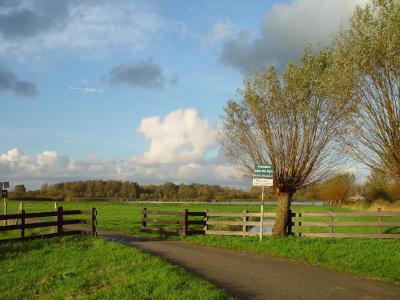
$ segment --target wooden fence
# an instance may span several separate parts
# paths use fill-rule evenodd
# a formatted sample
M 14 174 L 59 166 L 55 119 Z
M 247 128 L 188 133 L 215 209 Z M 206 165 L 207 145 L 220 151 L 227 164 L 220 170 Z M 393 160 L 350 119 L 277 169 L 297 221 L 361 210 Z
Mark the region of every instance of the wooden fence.
M 261 222 L 261 213 L 255 213 L 245 210 L 242 212 L 210 212 L 206 211 L 205 224 L 205 234 L 210 235 L 227 235 L 250 236 L 255 236 L 259 235 L 259 230 L 256 232 L 250 232 L 249 229 L 253 226 L 260 226 Z M 274 224 L 275 213 L 264 213 L 263 227 L 266 226 L 273 226 Z M 263 233 L 263 235 L 267 235 L 267 233 Z
M 145 207 L 142 211 L 141 230 L 147 232 L 153 232 L 174 234 L 183 235 L 185 236 L 189 234 L 204 234 L 204 230 L 197 228 L 190 228 L 189 225 L 204 225 L 204 220 L 190 220 L 190 217 L 205 217 L 205 212 L 189 212 L 187 208 L 182 211 L 170 211 L 148 210 Z M 166 226 L 170 226 L 174 225 L 175 229 L 170 229 L 164 227 Z M 150 222 L 152 226 L 147 226 Z M 171 216 L 175 217 L 172 220 Z M 170 218 L 166 218 L 167 215 Z
M 93 236 L 97 236 L 97 211 L 95 207 L 90 210 L 63 210 L 62 205 L 55 211 L 27 213 L 23 209 L 17 214 L 0 215 L 0 220 L 4 220 L 6 225 L 0 227 L 0 232 L 8 231 L 19 230 L 19 237 L 6 239 L 1 239 L 0 242 L 7 242 L 7 241 L 20 239 L 25 240 L 29 240 L 39 238 L 59 236 L 63 235 L 86 234 Z M 36 235 L 26 236 L 26 229 L 41 228 L 46 228 L 48 227 L 55 227 L 56 229 L 54 233 L 48 233 Z M 76 215 L 86 215 L 90 216 L 90 220 L 76 218 L 72 219 L 64 219 L 64 216 L 73 216 Z M 76 225 L 79 224 L 91 225 L 89 230 L 76 229 L 75 226 L 64 226 L 67 225 Z M 39 219 L 45 217 L 54 217 L 57 219 L 52 221 Z M 7 223 L 13 223 L 11 225 Z
M 288 233 L 303 237 L 353 238 L 400 238 L 400 212 L 383 212 L 379 210 L 376 212 L 335 212 L 331 211 L 319 213 L 314 213 L 290 212 L 289 217 Z M 210 212 L 206 210 L 205 212 L 191 212 L 186 209 L 182 212 L 176 211 L 160 211 L 143 209 L 142 230 L 152 232 L 161 232 L 187 235 L 188 234 L 223 235 L 242 236 L 258 236 L 261 222 L 261 214 L 259 213 L 245 211 L 241 212 Z M 274 226 L 276 214 L 267 212 L 263 216 L 263 226 Z M 150 218 L 149 215 L 161 215 L 178 216 L 178 219 L 161 219 L 157 217 Z M 172 224 L 178 225 L 178 229 L 172 231 L 164 227 Z M 203 220 L 189 220 L 189 216 L 202 216 Z M 188 225 L 202 225 L 203 228 L 190 229 Z M 153 228 L 146 227 L 148 222 L 157 227 Z M 254 226 L 259 227 L 255 232 L 249 229 Z M 368 231 L 366 232 L 353 232 L 356 227 L 361 231 Z M 339 232 L 335 232 L 335 228 L 341 228 Z M 271 233 L 264 232 L 264 236 Z M 390 233 L 394 229 L 395 233 Z
M 322 213 L 298 213 L 292 214 L 292 225 L 294 229 L 296 227 L 297 235 L 303 237 L 317 237 L 340 238 L 393 238 L 400 239 L 400 212 L 384 212 L 379 209 L 375 212 L 335 212 L 331 211 Z M 363 229 L 368 232 L 353 232 L 356 227 Z M 399 232 L 399 233 L 390 233 L 393 229 Z M 309 233 L 303 231 L 304 228 L 308 228 Z M 338 228 L 340 232 L 335 232 L 335 228 Z

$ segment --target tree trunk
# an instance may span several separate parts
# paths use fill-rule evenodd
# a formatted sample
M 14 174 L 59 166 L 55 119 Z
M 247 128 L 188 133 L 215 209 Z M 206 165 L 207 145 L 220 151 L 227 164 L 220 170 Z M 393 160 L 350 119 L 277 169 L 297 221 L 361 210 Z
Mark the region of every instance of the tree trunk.
M 272 235 L 275 236 L 285 236 L 287 235 L 287 231 L 289 218 L 289 212 L 292 195 L 288 193 L 284 192 L 279 192 L 277 196 L 278 198 L 275 223 L 272 231 Z

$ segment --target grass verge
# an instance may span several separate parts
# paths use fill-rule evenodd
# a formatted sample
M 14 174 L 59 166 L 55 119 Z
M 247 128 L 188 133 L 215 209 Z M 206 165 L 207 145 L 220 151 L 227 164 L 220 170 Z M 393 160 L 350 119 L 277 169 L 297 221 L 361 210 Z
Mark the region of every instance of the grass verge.
M 180 239 L 188 242 L 208 246 L 251 252 L 260 254 L 292 259 L 318 266 L 341 271 L 345 271 L 371 278 L 380 279 L 395 283 L 400 284 L 400 240 L 355 239 L 302 238 L 294 237 L 286 237 L 282 238 L 270 237 L 265 237 L 260 244 L 257 237 L 244 238 L 240 237 L 212 236 L 196 235 Z
M 25 242 L 17 242 L 0 244 L 0 299 L 112 299 L 232 299 L 225 291 L 217 288 L 210 283 L 176 266 L 136 249 L 129 248 L 114 242 L 96 239 L 77 237 L 66 237 Z

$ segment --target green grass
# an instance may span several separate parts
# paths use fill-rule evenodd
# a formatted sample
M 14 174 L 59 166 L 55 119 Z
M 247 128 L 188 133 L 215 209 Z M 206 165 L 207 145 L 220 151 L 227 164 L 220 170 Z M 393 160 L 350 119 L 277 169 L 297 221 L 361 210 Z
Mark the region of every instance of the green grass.
M 97 239 L 77 237 L 38 240 L 27 242 L 17 242 L 0 244 L 0 299 L 111 299 L 232 299 L 226 292 L 176 266 L 136 249 L 129 248 L 114 242 Z
M 137 234 L 140 228 L 141 211 L 145 206 L 149 209 L 166 210 L 175 210 L 182 211 L 186 208 L 192 211 L 203 211 L 206 209 L 213 212 L 241 212 L 245 210 L 252 212 L 259 212 L 261 206 L 257 205 L 237 205 L 233 204 L 229 205 L 207 204 L 199 203 L 201 204 L 131 204 L 121 203 L 99 202 L 59 202 L 65 209 L 89 209 L 96 206 L 98 213 L 98 227 L 101 229 L 125 232 Z M 49 211 L 53 210 L 53 202 L 25 201 L 25 208 L 26 212 L 30 212 Z M 350 209 L 344 208 L 334 208 L 326 206 L 308 206 L 294 206 L 292 211 L 315 212 L 327 211 L 332 208 L 335 211 L 351 211 Z M 17 212 L 18 205 L 18 201 L 9 201 L 9 213 Z M 265 211 L 273 211 L 276 207 L 273 205 L 265 205 Z M 168 218 L 168 216 L 163 216 L 163 218 Z
M 400 240 L 350 239 L 298 238 L 294 237 L 286 238 L 267 238 L 260 244 L 256 238 L 229 237 L 196 235 L 184 238 L 171 236 L 165 237 L 171 239 L 178 239 L 193 243 L 211 246 L 241 250 L 294 259 L 315 265 L 333 269 L 347 271 L 369 277 L 400 283 L 400 250 Z M 65 209 L 88 209 L 94 206 L 98 209 L 98 224 L 100 229 L 119 231 L 134 234 L 139 234 L 141 212 L 143 208 L 163 210 L 182 210 L 186 208 L 192 211 L 202 211 L 206 209 L 215 212 L 223 211 L 228 212 L 241 212 L 246 209 L 251 212 L 259 212 L 259 205 L 223 205 L 191 204 L 129 204 L 88 202 L 84 203 L 74 202 L 61 203 Z M 334 208 L 326 206 L 294 206 L 292 210 L 298 212 L 323 212 L 331 209 L 335 211 L 352 211 L 345 208 Z M 27 202 L 25 206 L 27 211 L 39 211 L 52 210 L 52 202 Z M 353 232 L 376 232 L 376 228 L 335 228 L 336 232 L 344 231 Z M 322 230 L 319 228 L 305 228 L 301 231 L 311 231 Z M 15 211 L 17 207 L 17 202 L 11 202 L 10 207 Z M 268 205 L 264 211 L 273 211 L 276 207 Z M 308 220 L 324 220 L 319 218 L 311 218 Z M 361 219 L 375 221 L 367 217 Z M 348 217 L 346 221 L 352 221 Z M 392 231 L 396 233 L 397 228 Z

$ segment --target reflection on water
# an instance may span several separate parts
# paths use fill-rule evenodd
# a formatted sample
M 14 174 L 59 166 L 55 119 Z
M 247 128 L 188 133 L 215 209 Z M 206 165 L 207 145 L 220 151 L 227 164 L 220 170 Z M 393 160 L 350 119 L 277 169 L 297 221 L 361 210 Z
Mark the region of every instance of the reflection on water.
M 206 204 L 213 205 L 261 205 L 261 200 L 260 202 L 254 201 L 243 201 L 221 202 L 212 202 L 190 201 L 192 202 L 184 201 L 181 202 L 177 201 L 126 201 L 120 203 L 142 203 L 147 204 L 145 203 L 154 204 L 203 204 L 208 205 Z M 293 201 L 290 205 L 297 206 L 303 206 L 301 205 L 307 206 L 312 205 L 316 206 L 320 206 L 324 205 L 324 202 L 320 201 Z M 265 201 L 264 204 L 267 205 L 275 205 L 278 203 L 275 201 Z
M 222 204 L 227 205 L 231 204 L 244 205 L 261 205 L 261 200 L 260 202 L 252 201 L 233 201 L 231 202 L 204 202 L 207 204 Z M 299 201 L 294 201 L 290 204 L 293 205 L 297 206 L 306 205 L 310 205 L 321 206 L 325 203 L 321 201 L 317 201 L 311 202 L 312 201 L 307 202 Z M 264 204 L 267 205 L 275 205 L 278 203 L 275 201 L 265 201 Z
M 263 225 L 263 233 L 267 233 L 268 234 L 272 232 L 272 226 L 267 225 Z M 254 233 L 259 233 L 260 231 L 260 226 L 254 226 L 249 229 L 249 232 Z

